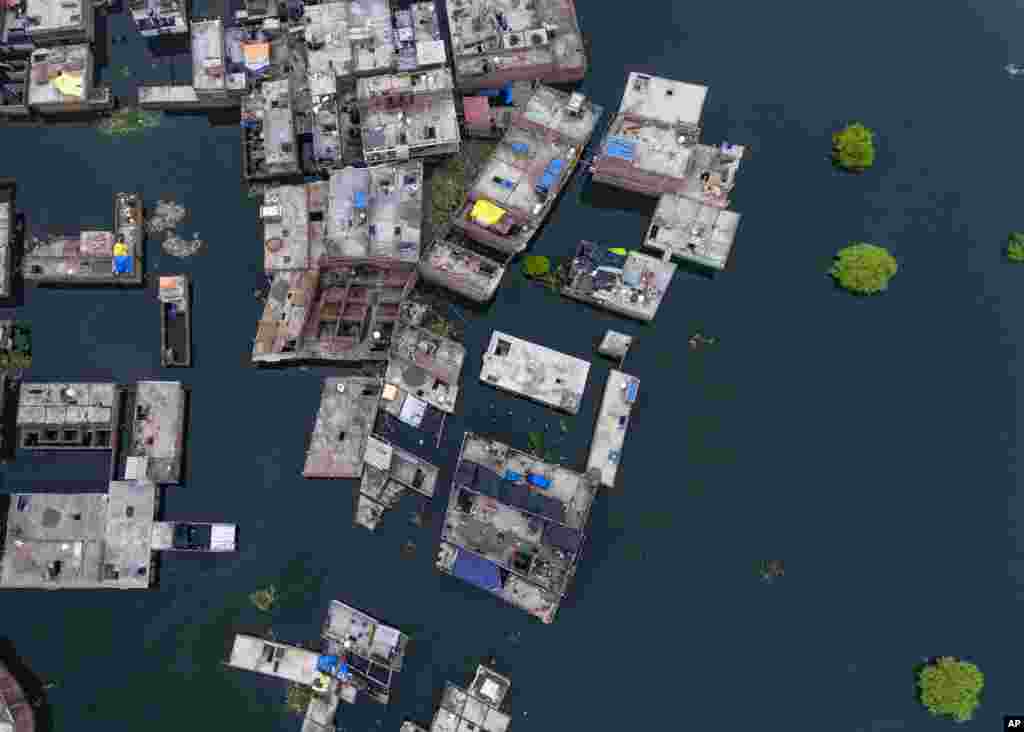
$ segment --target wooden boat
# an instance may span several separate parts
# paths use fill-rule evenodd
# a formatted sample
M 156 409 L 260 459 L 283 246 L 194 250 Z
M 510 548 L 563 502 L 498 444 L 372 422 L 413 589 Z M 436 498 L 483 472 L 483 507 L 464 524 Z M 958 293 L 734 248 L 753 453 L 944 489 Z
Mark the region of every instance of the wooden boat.
M 158 292 L 161 310 L 161 365 L 165 367 L 191 367 L 191 319 L 190 282 L 186 275 L 160 276 Z

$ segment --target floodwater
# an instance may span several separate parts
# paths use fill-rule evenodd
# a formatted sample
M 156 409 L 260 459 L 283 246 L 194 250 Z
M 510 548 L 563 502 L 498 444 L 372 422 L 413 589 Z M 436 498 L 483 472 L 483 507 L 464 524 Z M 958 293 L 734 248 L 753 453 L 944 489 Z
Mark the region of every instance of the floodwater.
M 160 369 L 158 311 L 153 291 L 28 291 L 16 314 L 34 324 L 34 379 L 184 379 L 193 390 L 186 482 L 166 492 L 166 517 L 238 522 L 242 551 L 227 558 L 164 558 L 160 587 L 148 592 L 8 592 L 0 596 L 0 629 L 39 678 L 57 684 L 47 695 L 53 731 L 297 730 L 300 722 L 283 709 L 284 683 L 221 666 L 233 632 L 256 629 L 295 643 L 315 639 L 330 599 L 345 601 L 411 633 L 414 642 L 387 709 L 368 703 L 342 709 L 338 725 L 347 731 L 396 730 L 403 717 L 429 723 L 444 682 L 466 683 L 476 663 L 491 657 L 513 679 L 514 730 L 721 729 L 751 717 L 766 729 L 870 731 L 947 729 L 915 703 L 912 668 L 925 656 L 954 655 L 974 659 L 988 676 L 982 707 L 971 729 L 995 729 L 1001 714 L 1024 710 L 1015 660 L 1024 577 L 1017 470 L 1016 352 L 1023 341 L 1024 269 L 1001 260 L 1006 233 L 1024 226 L 1019 201 L 1021 87 L 1002 68 L 1024 54 L 1009 32 L 1022 21 L 1020 9 L 989 3 L 860 3 L 855 14 L 821 2 L 761 3 L 724 0 L 718 3 L 643 2 L 628 14 L 620 3 L 583 3 L 582 22 L 596 55 L 583 90 L 610 110 L 617 106 L 628 70 L 707 83 L 705 139 L 750 145 L 733 204 L 743 215 L 731 270 L 713 279 L 679 272 L 654 324 L 646 327 L 558 298 L 512 273 L 486 312 L 466 311 L 468 356 L 458 416 L 449 420 L 441 447 L 412 445 L 449 472 L 464 430 L 492 431 L 525 448 L 528 431 L 545 428 L 568 464 L 583 465 L 607 365 L 592 350 L 608 326 L 639 336 L 625 369 L 640 378 L 642 398 L 623 455 L 619 487 L 598 497 L 584 559 L 570 597 L 550 627 L 432 568 L 446 488 L 425 529 L 410 527 L 403 509 L 389 514 L 377 535 L 352 527 L 352 483 L 302 480 L 300 470 L 326 369 L 257 371 L 248 362 L 260 306 L 251 293 L 262 277 L 257 205 L 241 191 L 238 130 L 195 117 L 171 117 L 139 139 L 110 140 L 89 129 L 3 129 L 3 174 L 18 178 L 20 207 L 32 220 L 78 227 L 109 226 L 114 191 L 139 188 L 149 203 L 170 197 L 190 210 L 180 234 L 199 232 L 207 247 L 194 258 L 179 261 L 148 244 L 150 272 L 187 272 L 194 281 L 194 369 Z M 562 440 L 558 414 L 479 385 L 480 351 L 495 327 L 594 362 L 584 406 Z M 538 254 L 566 256 L 582 237 L 633 247 L 646 229 L 653 203 L 632 207 L 629 195 L 589 188 L 578 176 L 532 250 Z M 902 265 L 887 294 L 860 300 L 835 290 L 824 273 L 835 250 L 853 239 L 887 245 Z M 106 463 L 95 456 L 21 456 L 4 470 L 4 491 L 102 487 Z M 878 164 L 862 177 L 835 173 L 826 161 L 832 129 L 858 119 L 878 130 Z M 139 77 L 166 71 L 143 53 L 123 17 L 111 20 L 105 76 L 122 95 Z M 271 583 L 282 593 L 280 609 L 269 617 L 251 606 L 247 594 Z M 770 585 L 756 577 L 759 559 L 785 558 L 788 576 Z M 720 338 L 719 346 L 693 354 L 685 340 L 695 328 Z M 410 537 L 419 549 L 410 559 L 400 549 Z M 141 63 L 134 79 L 119 69 Z

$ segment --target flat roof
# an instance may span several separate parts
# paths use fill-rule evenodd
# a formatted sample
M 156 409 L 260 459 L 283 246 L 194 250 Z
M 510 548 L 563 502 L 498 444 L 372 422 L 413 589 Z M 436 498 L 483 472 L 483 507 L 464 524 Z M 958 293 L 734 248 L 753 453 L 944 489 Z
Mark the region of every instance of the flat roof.
M 126 418 L 131 419 L 131 443 L 123 446 L 127 463 L 124 475 L 130 479 L 146 478 L 159 483 L 177 483 L 180 478 L 184 430 L 185 392 L 182 382 L 162 381 L 139 381 L 135 388 L 134 413 Z
M 674 257 L 691 261 L 720 270 L 725 268 L 733 246 L 741 215 L 735 212 L 708 205 L 689 197 L 672 194 L 666 194 L 660 197 L 643 246 L 662 252 L 668 252 Z
M 436 240 L 425 252 L 419 267 L 426 277 L 441 281 L 449 288 L 475 299 L 488 299 L 494 294 L 505 272 L 504 263 L 480 254 L 449 240 Z
M 256 672 L 306 685 L 312 685 L 317 671 L 318 653 L 305 649 L 244 634 L 237 634 L 234 640 L 227 665 L 237 668 Z
M 11 277 L 10 268 L 11 264 L 10 247 L 11 235 L 15 214 L 11 200 L 0 200 L 0 297 L 7 297 L 10 293 L 10 281 Z M 5 191 L 0 191 L 0 198 L 5 195 Z
M 361 123 L 363 147 L 366 154 L 405 146 L 412 149 L 456 143 L 461 140 L 454 98 L 452 76 L 446 67 L 427 71 L 360 78 L 357 83 L 357 93 L 363 113 Z
M 268 272 L 279 270 L 296 270 L 305 269 L 310 266 L 310 236 L 309 191 L 306 184 L 300 185 L 284 185 L 271 187 L 266 190 L 263 201 L 265 207 L 280 207 L 280 219 L 264 221 L 264 270 Z
M 221 19 L 195 21 L 191 22 L 191 46 L 193 77 L 193 87 L 200 91 L 216 91 L 226 89 L 226 76 L 224 28 Z
M 158 494 L 155 484 L 141 481 L 113 481 L 107 493 L 55 494 L 12 494 L 7 522 L 8 527 L 0 574 L 0 585 L 12 587 L 67 588 L 144 588 L 149 586 L 153 526 Z
M 629 418 L 634 405 L 636 392 L 630 393 L 630 389 L 639 389 L 639 382 L 637 378 L 620 371 L 612 369 L 609 373 L 598 414 L 587 463 L 587 471 L 595 469 L 599 471 L 601 484 L 608 488 L 613 488 L 621 460 L 621 454 L 629 424 Z
M 588 362 L 498 331 L 494 331 L 484 356 L 480 380 L 495 387 L 521 395 L 555 408 L 574 414 L 579 410 L 586 384 L 590 366 Z
M 20 426 L 27 425 L 72 425 L 88 424 L 112 427 L 115 415 L 116 385 L 112 383 L 49 382 L 23 382 L 20 386 L 16 424 Z
M 478 695 L 452 684 L 448 683 L 432 724 L 430 732 L 460 732 L 464 730 L 478 729 L 484 732 L 506 732 L 510 725 L 511 720 L 509 715 L 499 710 Z
M 618 114 L 626 114 L 668 125 L 684 124 L 693 127 L 700 127 L 703 107 L 708 90 L 707 86 L 633 72 L 628 75 L 626 86 Z
M 404 7 L 393 11 L 395 32 L 398 49 L 398 68 L 403 71 L 438 64 L 444 64 L 447 60 L 445 41 L 439 21 L 435 2 L 428 0 L 423 2 L 403 3 Z
M 414 263 L 419 261 L 423 212 L 423 163 L 415 160 L 406 163 L 365 168 L 350 167 L 335 171 L 330 175 L 328 212 L 325 216 L 325 253 L 330 257 L 372 257 Z
M 326 478 L 357 477 L 361 476 L 368 437 L 372 432 L 381 396 L 381 382 L 378 378 L 358 377 L 325 378 L 320 404 L 308 449 L 303 473 L 304 477 L 322 477 Z
M 462 345 L 450 339 L 439 336 L 419 327 L 403 323 L 397 327 L 392 337 L 390 359 L 386 377 L 387 381 L 448 413 L 453 413 L 460 388 L 460 376 L 464 363 L 466 351 Z
M 352 64 L 353 54 L 353 44 L 349 37 L 349 2 L 330 2 L 317 5 L 305 5 L 303 12 L 305 24 L 304 35 L 307 42 L 307 72 L 312 96 L 332 95 L 336 93 L 337 76 L 347 73 Z
M 25 0 L 25 13 L 27 17 L 38 19 L 38 22 L 28 26 L 29 34 L 52 31 L 68 28 L 83 28 L 86 20 L 90 18 L 86 3 L 91 0 Z
M 342 644 L 346 641 L 351 641 L 351 652 L 366 659 L 382 665 L 393 671 L 402 669 L 406 647 L 410 638 L 398 629 L 385 625 L 374 618 L 335 599 L 330 604 L 322 633 L 324 637 Z M 384 687 L 390 686 L 390 674 L 388 680 Z
M 671 284 L 677 265 L 630 249 L 624 256 L 610 251 L 617 248 L 584 241 L 579 246 L 569 268 L 568 282 L 562 289 L 563 294 L 630 317 L 645 321 L 652 321 Z
M 93 53 L 89 44 L 73 44 L 36 49 L 32 54 L 32 62 L 31 79 L 28 85 L 28 104 L 35 105 L 81 104 L 87 100 L 92 88 L 93 62 Z

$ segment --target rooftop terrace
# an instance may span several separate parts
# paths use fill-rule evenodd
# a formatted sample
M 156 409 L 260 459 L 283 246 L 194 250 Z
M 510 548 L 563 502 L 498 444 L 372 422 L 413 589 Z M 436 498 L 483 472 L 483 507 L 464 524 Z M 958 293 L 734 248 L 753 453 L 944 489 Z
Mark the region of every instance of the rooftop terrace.
M 586 384 L 590 366 L 589 362 L 529 342 L 495 330 L 483 358 L 480 380 L 497 388 L 529 398 L 551 407 L 573 414 L 579 410 Z
M 421 161 L 367 168 L 350 167 L 332 173 L 330 177 L 328 211 L 325 217 L 325 252 L 328 257 L 361 257 L 382 258 L 415 264 L 419 259 L 421 227 L 423 212 L 423 169 Z
M 87 102 L 92 89 L 93 69 L 94 60 L 92 50 L 88 44 L 41 48 L 33 52 L 31 59 L 31 81 L 28 86 L 28 102 L 30 106 L 47 109 L 68 106 L 76 107 Z
M 379 379 L 361 377 L 325 378 L 321 402 L 307 452 L 303 475 L 308 478 L 359 478 L 362 473 L 367 440 L 372 431 L 380 401 L 381 387 Z
M 497 594 L 550 622 L 575 572 L 596 487 L 587 477 L 479 435 L 467 433 L 464 439 L 442 532 L 442 542 L 456 548 L 455 555 L 442 551 L 441 568 Z M 538 605 L 531 604 L 529 586 L 539 591 L 543 602 Z M 510 588 L 499 567 L 521 580 Z M 516 597 L 519 590 L 524 592 L 524 598 Z
M 198 93 L 221 92 L 227 89 L 227 76 L 224 28 L 222 19 L 211 20 L 195 21 L 191 24 L 191 45 L 193 80 L 193 87 Z
M 390 358 L 385 381 L 404 391 L 410 393 L 445 412 L 453 414 L 460 387 L 460 377 L 465 357 L 465 348 L 459 343 L 408 324 L 400 324 L 392 337 Z
M 677 265 L 632 250 L 622 255 L 622 249 L 608 247 L 584 241 L 579 246 L 570 266 L 568 282 L 562 290 L 565 295 L 629 317 L 649 322 L 653 319 L 672 281 Z
M 425 280 L 440 285 L 478 302 L 486 302 L 493 297 L 505 273 L 504 257 L 499 261 L 495 255 L 486 256 L 451 240 L 437 240 L 427 248 L 420 262 L 420 274 Z
M 368 163 L 372 164 L 409 156 L 416 157 L 455 152 L 459 149 L 460 135 L 451 74 L 446 67 L 427 71 L 360 78 L 357 83 L 357 95 L 362 113 L 361 131 L 364 153 Z
M 264 271 L 269 272 L 284 270 L 302 270 L 311 267 L 311 252 L 310 235 L 314 225 L 310 220 L 310 200 L 314 184 L 276 186 L 268 189 L 264 196 L 262 214 L 264 229 Z M 322 240 L 322 225 L 317 223 L 315 228 Z M 321 184 L 316 190 L 323 189 Z
M 3 551 L 0 555 L 0 586 L 9 588 L 82 589 L 106 588 L 137 589 L 149 587 L 151 580 L 150 573 L 152 530 L 157 508 L 158 490 L 151 482 L 115 481 L 110 483 L 108 493 L 67 494 L 11 494 Z
M 94 22 L 93 7 L 90 0 L 25 0 L 25 15 L 34 20 L 28 27 L 29 36 L 40 43 L 70 41 L 91 41 L 94 34 Z
M 583 39 L 580 33 L 573 0 L 536 0 L 527 4 L 515 0 L 449 0 L 447 7 L 457 78 L 460 88 L 471 89 L 500 85 L 508 81 L 538 79 L 550 83 L 566 83 L 582 79 L 586 71 L 587 63 Z
M 515 123 L 508 130 L 490 158 L 484 163 L 478 177 L 471 187 L 465 204 L 452 223 L 474 240 L 508 253 L 515 253 L 524 250 L 547 215 L 561 190 L 567 182 L 603 110 L 580 97 L 539 85 Z
M 741 215 L 732 211 L 705 204 L 695 199 L 680 195 L 666 194 L 660 198 L 643 246 L 675 258 L 689 261 L 718 270 L 725 270 L 732 249 Z
M 312 685 L 315 676 L 319 654 L 313 651 L 244 634 L 238 634 L 235 638 L 227 664 L 232 667 L 255 672 L 305 685 Z

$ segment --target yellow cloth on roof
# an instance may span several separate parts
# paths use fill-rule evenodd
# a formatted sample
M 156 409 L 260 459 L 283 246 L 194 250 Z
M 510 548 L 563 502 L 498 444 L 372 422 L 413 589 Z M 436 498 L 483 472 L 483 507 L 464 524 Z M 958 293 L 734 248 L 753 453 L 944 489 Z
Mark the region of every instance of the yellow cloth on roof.
M 123 243 L 118 243 L 114 244 L 113 251 L 114 256 L 124 256 L 128 254 L 128 250 L 127 246 Z
M 63 72 L 52 81 L 54 87 L 63 94 L 68 96 L 79 97 L 83 97 L 83 77 L 80 75 L 73 75 L 66 72 Z
M 505 214 L 505 210 L 486 200 L 481 199 L 476 201 L 471 212 L 471 217 L 476 221 L 488 226 L 497 224 Z

